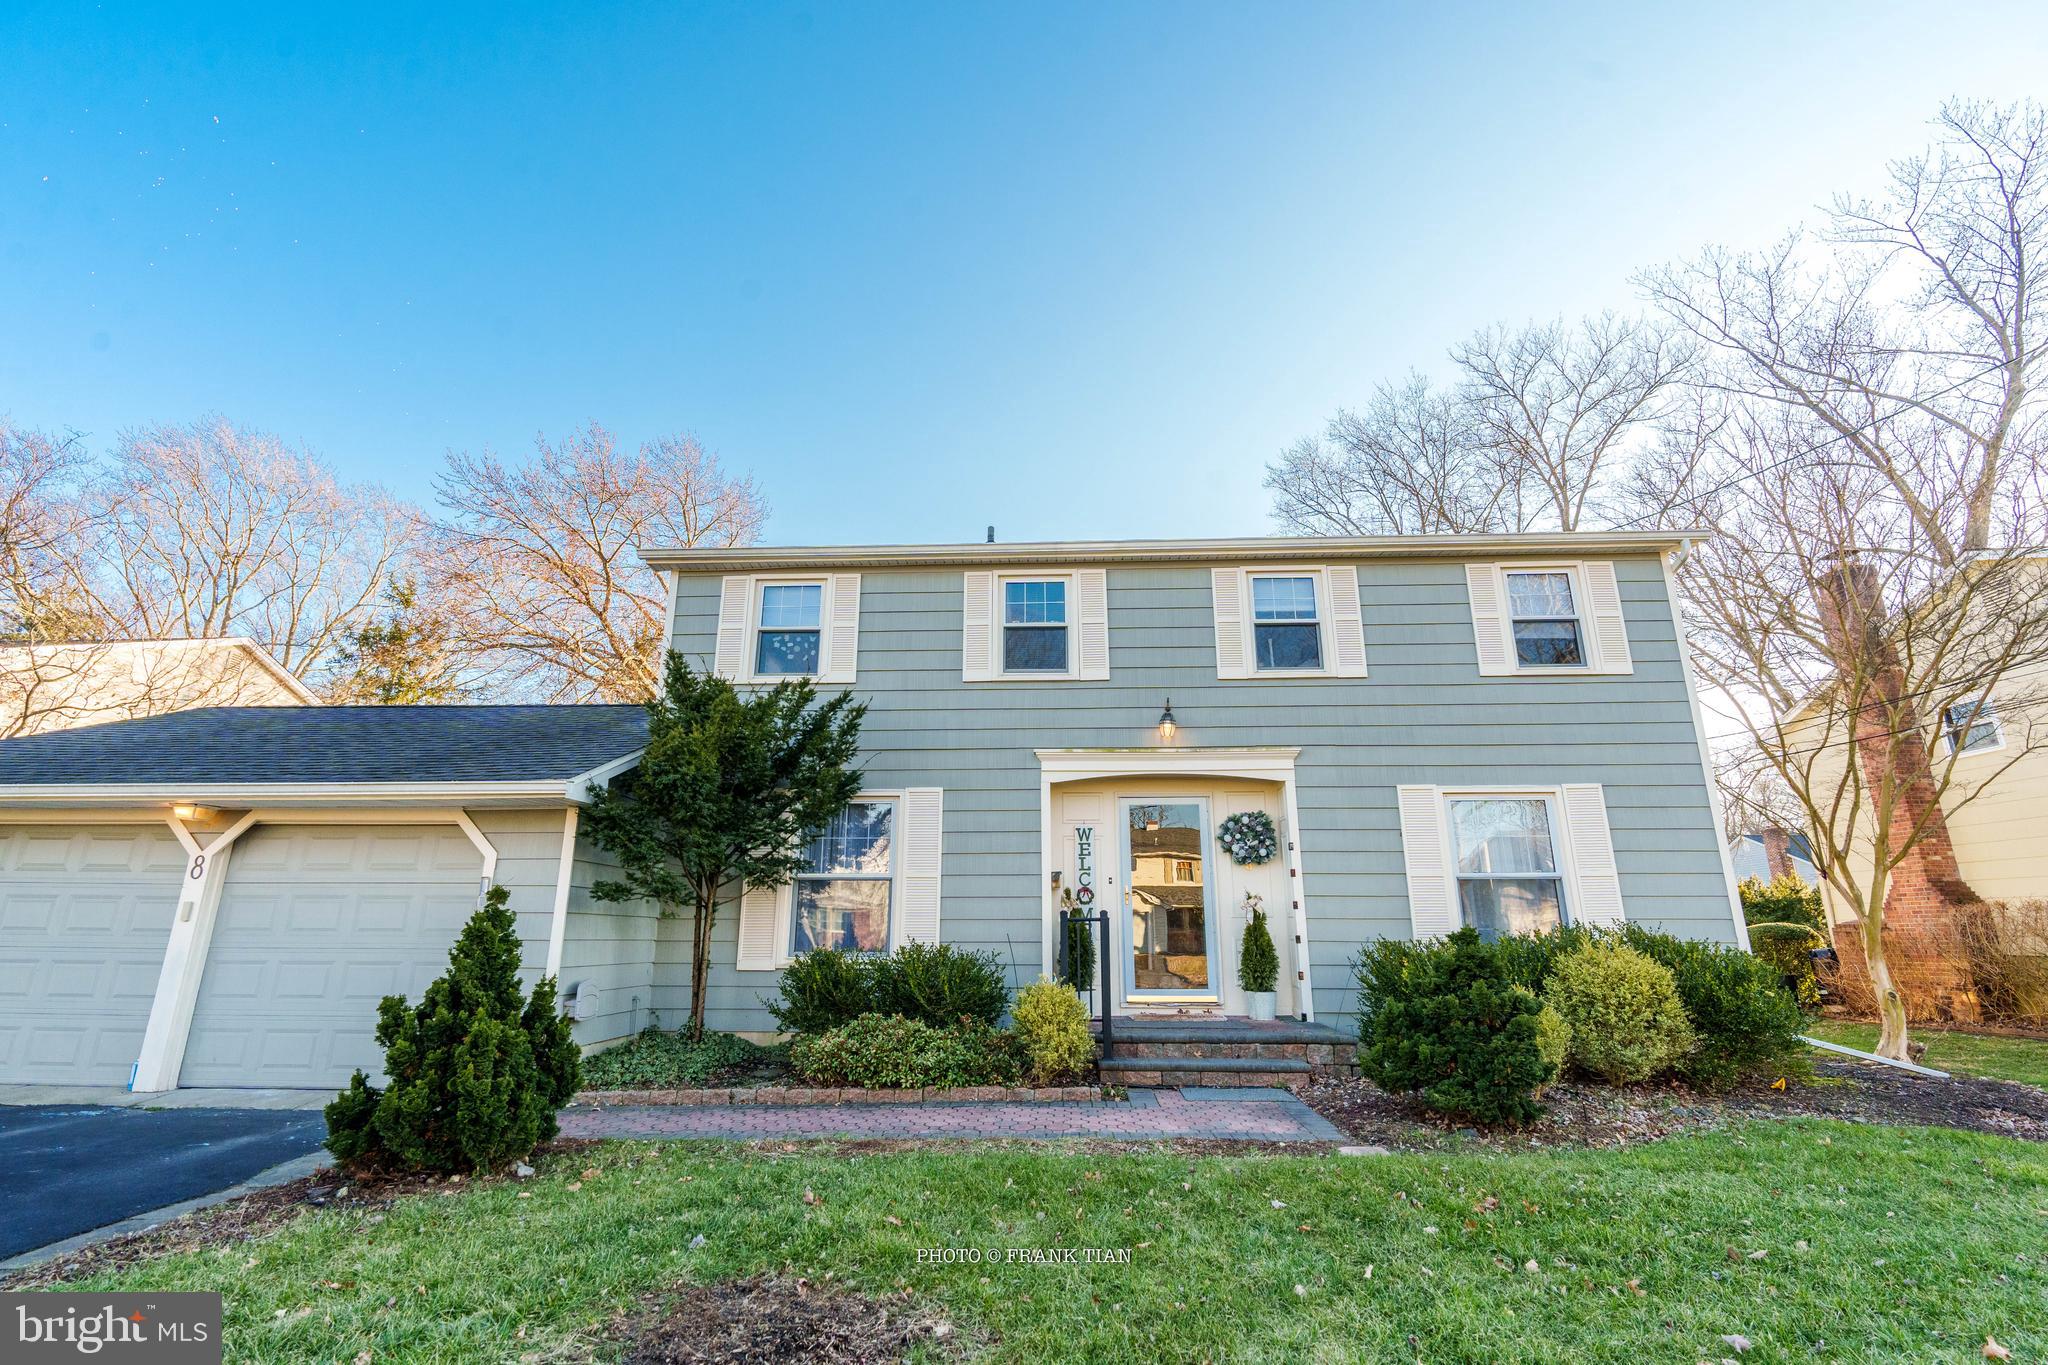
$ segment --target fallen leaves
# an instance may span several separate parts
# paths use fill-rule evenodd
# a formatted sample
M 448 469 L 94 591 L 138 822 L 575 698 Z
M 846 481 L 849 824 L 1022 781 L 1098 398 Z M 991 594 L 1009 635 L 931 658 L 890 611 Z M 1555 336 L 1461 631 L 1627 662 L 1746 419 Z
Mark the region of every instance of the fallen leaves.
M 1999 1343 L 1992 1336 L 1987 1335 L 1981 1350 L 1982 1357 L 1988 1360 L 2011 1360 L 2012 1351 Z
M 1749 1351 L 1752 1347 L 1752 1343 L 1747 1337 L 1740 1334 L 1724 1334 L 1718 1339 L 1724 1344 L 1739 1354 Z

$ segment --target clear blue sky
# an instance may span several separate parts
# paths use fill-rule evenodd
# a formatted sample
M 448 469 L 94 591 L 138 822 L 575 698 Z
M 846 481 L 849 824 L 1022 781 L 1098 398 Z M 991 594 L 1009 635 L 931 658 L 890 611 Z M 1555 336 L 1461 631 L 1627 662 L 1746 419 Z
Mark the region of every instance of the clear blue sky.
M 1916 147 L 1944 95 L 2021 96 L 2048 87 L 2048 27 L 2037 5 L 1856 5 L 1507 7 L 1124 4 L 425 6 L 298 15 L 299 6 L 16 4 L 0 17 L 0 406 L 20 425 L 79 428 L 100 444 L 129 424 L 218 412 L 311 445 L 344 472 L 421 499 L 446 448 L 525 449 L 534 434 L 599 419 L 628 441 L 685 429 L 761 480 L 775 507 L 769 538 L 785 543 L 974 539 L 993 521 L 1004 539 L 1257 533 L 1269 529 L 1261 468 L 1278 448 L 1481 323 L 1629 304 L 1631 271 L 1710 242 L 1761 243 L 1837 188 L 1875 187 L 1885 158 Z

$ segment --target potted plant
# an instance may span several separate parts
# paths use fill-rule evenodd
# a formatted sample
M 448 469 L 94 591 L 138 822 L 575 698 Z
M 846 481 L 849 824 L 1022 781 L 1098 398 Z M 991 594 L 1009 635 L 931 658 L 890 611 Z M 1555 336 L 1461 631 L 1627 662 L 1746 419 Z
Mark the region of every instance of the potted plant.
M 1260 896 L 1247 892 L 1244 903 L 1247 918 L 1242 941 L 1238 970 L 1239 986 L 1245 992 L 1249 1016 L 1255 1020 L 1273 1020 L 1276 1015 L 1276 984 L 1279 965 L 1276 950 L 1268 928 Z

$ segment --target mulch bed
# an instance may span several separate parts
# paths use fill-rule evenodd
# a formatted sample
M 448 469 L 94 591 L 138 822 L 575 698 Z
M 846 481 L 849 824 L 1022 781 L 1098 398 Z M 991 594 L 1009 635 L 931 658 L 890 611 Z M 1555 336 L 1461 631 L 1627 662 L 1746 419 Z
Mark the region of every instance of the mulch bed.
M 1464 1127 L 1427 1112 L 1413 1099 L 1389 1095 L 1363 1080 L 1321 1080 L 1300 1091 L 1301 1098 L 1357 1141 L 1408 1150 L 1436 1150 L 1461 1140 L 1512 1150 L 1551 1146 L 1618 1147 L 1721 1126 L 1734 1119 L 1814 1116 L 1876 1124 L 1938 1126 L 2048 1142 L 2048 1091 L 2010 1082 L 1965 1078 L 1934 1080 L 1876 1065 L 1832 1060 L 1816 1062 L 1814 1083 L 1790 1082 L 1782 1092 L 1759 1083 L 1722 1094 L 1705 1094 L 1679 1084 L 1617 1088 L 1568 1082 L 1553 1086 L 1541 1097 L 1547 1113 L 1522 1130 L 1486 1130 Z
M 607 1336 L 624 1344 L 624 1365 L 780 1365 L 785 1362 L 819 1362 L 823 1365 L 860 1365 L 902 1361 L 916 1342 L 944 1344 L 954 1336 L 951 1324 L 914 1306 L 906 1293 L 877 1299 L 802 1278 L 765 1276 L 705 1286 L 681 1284 L 642 1300 L 642 1310 L 615 1321 Z
M 100 1242 L 0 1277 L 0 1288 L 12 1291 L 29 1290 L 78 1279 L 167 1255 L 240 1243 L 267 1235 L 308 1208 L 385 1209 L 402 1196 L 421 1194 L 455 1195 L 474 1185 L 508 1181 L 509 1176 L 447 1178 L 414 1173 L 376 1170 L 349 1172 L 323 1167 L 311 1175 L 246 1194 L 140 1231 Z M 547 1155 L 574 1153 L 597 1144 L 586 1140 L 563 1139 L 540 1146 L 532 1160 L 537 1166 Z

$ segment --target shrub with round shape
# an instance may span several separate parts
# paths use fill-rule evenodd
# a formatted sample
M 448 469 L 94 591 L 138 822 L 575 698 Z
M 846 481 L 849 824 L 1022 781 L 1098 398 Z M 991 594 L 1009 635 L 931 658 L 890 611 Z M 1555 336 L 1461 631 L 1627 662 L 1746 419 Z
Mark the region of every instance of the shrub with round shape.
M 1574 1067 L 1613 1084 L 1636 1083 L 1668 1070 L 1692 1050 L 1695 1039 L 1671 970 L 1632 948 L 1609 942 L 1594 942 L 1557 960 L 1544 989 L 1544 1000 L 1559 1013 L 1570 1028 L 1568 1055 Z
M 1095 1056 L 1095 1043 L 1088 1025 L 1089 1014 L 1073 987 L 1043 978 L 1020 992 L 1012 1012 L 1016 1036 L 1024 1051 L 1032 1081 L 1043 1086 L 1083 1074 Z

